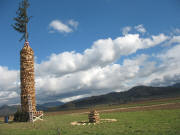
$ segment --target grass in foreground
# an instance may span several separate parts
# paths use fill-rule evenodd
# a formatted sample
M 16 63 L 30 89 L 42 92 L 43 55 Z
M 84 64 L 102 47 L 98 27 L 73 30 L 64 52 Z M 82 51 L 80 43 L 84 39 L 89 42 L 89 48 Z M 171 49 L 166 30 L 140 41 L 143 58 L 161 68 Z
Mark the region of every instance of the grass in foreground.
M 74 126 L 70 125 L 70 122 L 75 121 L 80 121 L 87 120 L 87 114 L 74 114 L 52 115 L 47 115 L 44 119 L 44 121 L 40 121 L 33 123 L 35 124 L 29 123 L 16 123 L 4 124 L 0 124 L 0 135 L 57 135 L 57 128 L 61 128 L 61 134 L 64 135 L 180 135 L 180 109 L 176 109 L 174 110 L 155 110 L 147 111 L 125 112 L 118 112 L 104 113 L 100 114 L 101 118 L 114 118 L 118 120 L 117 122 L 105 123 L 94 125 L 78 126 Z

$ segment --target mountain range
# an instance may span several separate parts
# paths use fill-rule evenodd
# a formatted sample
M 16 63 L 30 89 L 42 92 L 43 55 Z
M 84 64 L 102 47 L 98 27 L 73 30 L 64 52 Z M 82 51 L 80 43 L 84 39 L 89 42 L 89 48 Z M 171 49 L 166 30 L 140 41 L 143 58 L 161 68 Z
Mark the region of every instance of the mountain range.
M 132 88 L 127 91 L 121 92 L 115 92 L 103 95 L 98 96 L 94 96 L 78 100 L 73 101 L 54 108 L 49 108 L 49 111 L 73 109 L 74 108 L 84 108 L 93 107 L 97 105 L 103 105 L 107 104 L 110 105 L 115 104 L 115 105 L 128 103 L 129 102 L 139 101 L 153 99 L 165 98 L 172 97 L 176 97 L 180 96 L 180 83 L 179 83 L 172 86 L 164 87 L 160 87 L 142 86 L 137 86 Z
M 117 92 L 109 93 L 104 95 L 96 96 L 89 97 L 73 101 L 66 103 L 58 102 L 58 101 L 41 104 L 40 105 L 38 104 L 37 106 L 37 110 L 52 111 L 65 110 L 81 108 L 86 108 L 93 107 L 97 105 L 115 105 L 113 104 L 117 105 L 126 103 L 130 102 L 146 100 L 153 99 L 165 98 L 172 97 L 179 97 L 180 95 L 180 83 L 178 83 L 171 86 L 163 87 L 140 86 L 137 86 L 132 88 L 127 91 L 121 92 Z M 4 105 L 0 107 L 0 116 L 8 115 L 12 114 L 17 111 L 18 105 L 8 106 L 9 105 Z

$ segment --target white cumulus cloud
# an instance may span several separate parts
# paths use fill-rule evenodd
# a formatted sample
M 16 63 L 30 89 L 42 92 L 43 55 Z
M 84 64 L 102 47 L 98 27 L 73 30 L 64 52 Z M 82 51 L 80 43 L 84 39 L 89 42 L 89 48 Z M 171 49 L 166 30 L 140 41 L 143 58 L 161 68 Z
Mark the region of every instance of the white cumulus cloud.
M 70 20 L 68 22 L 69 25 L 75 28 L 77 28 L 79 24 L 79 22 L 78 21 Z
M 77 72 L 82 70 L 86 70 L 93 67 L 97 66 L 101 66 L 101 67 L 105 66 L 114 62 L 120 58 L 120 56 L 133 54 L 134 53 L 138 50 L 140 49 L 144 49 L 152 47 L 161 43 L 167 40 L 168 36 L 161 34 L 154 36 L 154 35 L 148 38 L 142 38 L 137 34 L 127 34 L 126 36 L 120 37 L 115 38 L 114 40 L 110 38 L 104 39 L 100 39 L 94 42 L 91 48 L 86 49 L 83 53 L 69 52 L 65 52 L 58 54 L 52 54 L 49 59 L 49 60 L 41 62 L 40 64 L 36 64 L 36 73 L 39 75 L 46 75 L 61 76 L 65 74 L 70 73 Z
M 19 87 L 19 71 L 14 70 L 10 70 L 6 67 L 0 66 L 0 105 L 8 103 L 13 103 L 12 100 L 17 99 L 18 95 L 19 95 L 18 93 L 20 92 Z
M 57 31 L 61 33 L 70 33 L 74 31 L 74 29 L 76 29 L 79 23 L 78 22 L 73 20 L 70 20 L 66 23 L 64 23 L 60 20 L 53 20 L 50 24 L 49 23 L 50 33 L 55 33 L 53 32 Z
M 131 31 L 131 27 L 129 26 L 127 26 L 123 28 L 122 31 L 123 36 L 124 35 L 129 34 L 127 33 Z
M 84 97 L 103 94 L 114 91 L 123 91 L 137 85 L 142 85 L 163 86 L 172 84 L 180 81 L 180 61 L 179 63 L 180 53 L 179 36 L 168 36 L 162 33 L 145 37 L 141 37 L 140 34 L 126 34 L 123 36 L 117 37 L 113 39 L 111 38 L 100 39 L 92 43 L 91 47 L 86 49 L 81 53 L 73 51 L 69 52 L 64 52 L 57 54 L 52 54 L 48 60 L 35 64 L 36 82 L 36 96 L 38 103 L 52 101 L 56 100 L 65 102 Z M 19 83 L 19 71 L 15 70 L 10 70 L 6 67 L 0 66 L 0 104 L 18 102 L 20 92 Z M 156 46 L 165 47 L 156 54 L 152 55 L 151 54 L 135 53 L 139 50 L 149 49 Z M 159 45 L 169 43 L 174 45 L 168 46 L 161 46 Z M 121 59 L 123 55 L 125 58 Z M 128 57 L 133 55 L 133 57 Z M 121 62 L 117 61 L 121 60 Z
M 144 34 L 146 31 L 146 30 L 142 24 L 135 26 L 134 28 L 139 32 Z
M 68 33 L 73 31 L 69 26 L 63 23 L 59 20 L 54 20 L 49 24 L 50 28 L 51 28 L 58 31 L 64 33 L 62 32 Z

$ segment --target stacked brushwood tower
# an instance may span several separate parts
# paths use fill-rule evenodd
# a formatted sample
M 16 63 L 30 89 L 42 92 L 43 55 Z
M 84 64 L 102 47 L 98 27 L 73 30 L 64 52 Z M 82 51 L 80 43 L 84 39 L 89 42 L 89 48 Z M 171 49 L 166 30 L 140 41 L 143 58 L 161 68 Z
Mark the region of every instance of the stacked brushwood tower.
M 34 65 L 34 53 L 32 49 L 29 45 L 29 42 L 26 41 L 23 48 L 22 49 L 20 53 L 20 71 L 21 89 L 21 106 L 22 112 L 28 112 L 29 114 L 29 120 L 32 121 L 31 118 L 32 117 L 37 117 L 43 114 L 43 112 L 41 111 L 36 111 L 36 105 L 35 92 L 35 88 Z
M 36 107 L 35 94 L 35 90 L 34 73 L 34 53 L 31 47 L 30 47 L 28 42 L 25 42 L 24 46 L 20 52 L 20 71 L 21 89 L 21 108 L 23 112 L 29 112 L 30 110 L 29 111 L 28 99 L 28 95 L 30 95 L 32 102 L 32 111 L 36 112 Z
M 25 122 L 28 121 L 33 122 L 37 120 L 37 119 L 42 120 L 43 112 L 41 111 L 37 111 L 36 108 L 35 90 L 35 82 L 34 65 L 34 53 L 32 49 L 29 45 L 29 42 L 25 41 L 24 46 L 20 52 L 20 72 L 21 90 L 21 110 L 15 113 L 14 117 L 14 121 L 21 121 Z
M 96 110 L 92 110 L 92 112 L 91 110 L 88 116 L 89 120 L 89 123 L 96 123 L 100 122 L 100 118 L 99 114 Z
M 27 25 L 31 17 L 30 18 L 27 14 L 27 8 L 29 7 L 29 3 L 28 0 L 21 0 L 23 1 L 19 3 L 19 7 L 16 13 L 17 15 L 18 16 L 13 19 L 16 21 L 12 27 L 17 31 L 22 34 L 23 34 L 20 40 L 26 39 L 25 40 L 24 46 L 20 52 L 20 71 L 21 91 L 21 109 L 17 111 L 14 115 L 14 121 L 28 121 L 32 122 L 38 119 L 42 120 L 43 112 L 41 111 L 37 111 L 36 109 L 35 90 L 35 85 L 34 66 L 34 53 L 31 47 L 29 46 L 28 37 Z

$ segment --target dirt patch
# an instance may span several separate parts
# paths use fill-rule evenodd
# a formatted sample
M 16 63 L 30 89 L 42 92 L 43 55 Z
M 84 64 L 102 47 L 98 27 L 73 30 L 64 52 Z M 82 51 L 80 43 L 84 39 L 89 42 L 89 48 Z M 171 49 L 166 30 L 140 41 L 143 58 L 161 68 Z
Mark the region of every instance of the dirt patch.
M 101 112 L 124 112 L 139 111 L 143 111 L 154 110 L 158 110 L 169 109 L 167 110 L 174 109 L 180 109 L 180 103 L 168 103 L 164 104 L 153 105 L 143 106 L 129 107 L 123 108 L 119 108 L 107 110 L 98 111 Z
M 89 125 L 94 125 L 103 123 L 108 122 L 115 122 L 118 120 L 116 119 L 100 119 L 100 122 L 94 123 L 90 123 L 86 121 L 78 121 L 80 122 L 76 121 L 69 123 L 74 126 L 79 125 L 84 125 L 82 126 Z
M 152 110 L 156 110 L 169 109 L 167 110 L 174 109 L 180 109 L 180 103 L 168 103 L 164 104 L 152 105 L 142 106 L 128 107 L 120 108 L 110 109 L 102 110 L 98 110 L 99 113 L 105 112 L 109 113 L 107 112 L 125 112 L 140 111 L 145 111 Z M 75 114 L 87 114 L 90 112 L 81 112 L 79 113 L 72 113 Z

